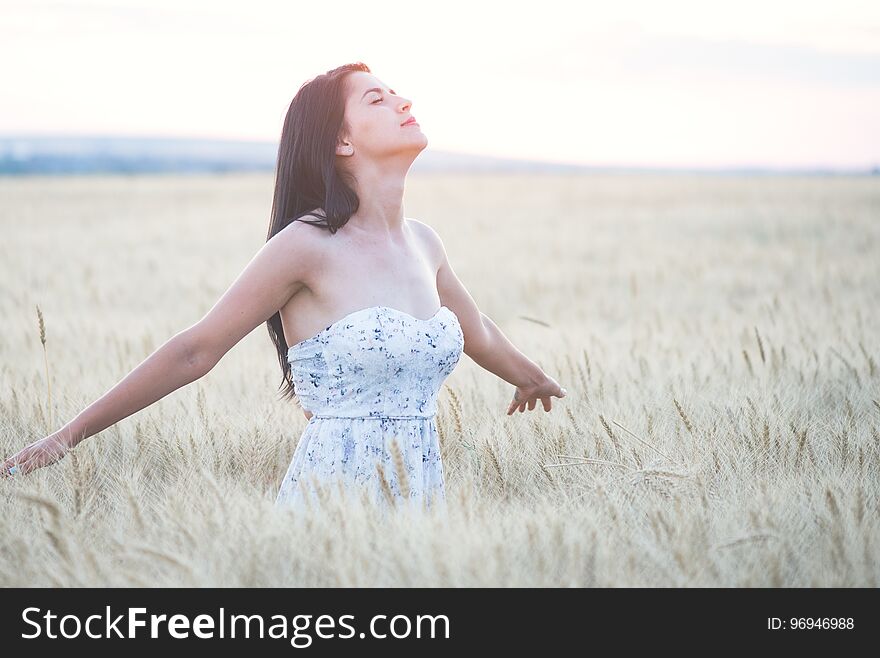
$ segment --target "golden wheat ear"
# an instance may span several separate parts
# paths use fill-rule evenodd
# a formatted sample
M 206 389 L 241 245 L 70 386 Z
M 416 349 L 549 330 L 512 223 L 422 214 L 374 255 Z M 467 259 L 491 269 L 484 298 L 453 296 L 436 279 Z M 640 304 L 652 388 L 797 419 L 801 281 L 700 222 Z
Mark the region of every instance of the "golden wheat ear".
M 36 305 L 38 319 L 40 340 L 43 348 L 46 374 L 47 392 L 47 404 L 48 418 L 49 425 L 47 429 L 47 434 L 51 431 L 54 426 L 53 410 L 51 396 L 51 384 L 47 351 L 46 344 L 46 329 L 43 315 L 39 305 Z

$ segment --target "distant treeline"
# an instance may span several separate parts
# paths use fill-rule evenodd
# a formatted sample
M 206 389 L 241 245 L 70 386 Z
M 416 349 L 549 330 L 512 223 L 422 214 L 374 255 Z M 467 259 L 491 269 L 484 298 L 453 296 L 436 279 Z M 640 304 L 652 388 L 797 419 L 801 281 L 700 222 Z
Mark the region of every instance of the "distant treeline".
M 128 157 L 89 155 L 79 156 L 38 154 L 25 158 L 11 158 L 7 156 L 0 156 L 0 175 L 51 174 L 90 174 L 107 173 L 130 174 L 149 173 L 180 173 L 262 171 L 274 171 L 274 163 L 245 162 L 233 160 L 227 161 L 182 158 L 138 157 Z
M 0 175 L 189 173 L 274 172 L 277 154 L 277 143 L 175 138 L 156 138 L 92 136 L 0 136 Z M 778 170 L 755 168 L 724 168 L 706 169 L 584 166 L 571 164 L 508 159 L 429 150 L 420 155 L 413 164 L 411 171 L 438 172 L 587 173 L 698 173 L 721 174 L 781 174 L 836 175 L 841 174 L 880 175 L 880 165 L 866 170 L 840 170 L 828 169 Z

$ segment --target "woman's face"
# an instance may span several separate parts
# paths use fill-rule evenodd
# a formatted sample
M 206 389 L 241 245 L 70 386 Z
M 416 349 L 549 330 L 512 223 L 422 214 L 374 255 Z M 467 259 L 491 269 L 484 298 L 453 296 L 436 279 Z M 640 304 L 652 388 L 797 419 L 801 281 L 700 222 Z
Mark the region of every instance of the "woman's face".
M 337 155 L 363 157 L 375 159 L 407 153 L 414 157 L 427 146 L 427 138 L 417 123 L 401 124 L 414 116 L 411 112 L 411 101 L 397 94 L 372 74 L 358 71 L 350 74 L 347 78 L 348 93 L 345 109 L 345 119 L 337 149 Z

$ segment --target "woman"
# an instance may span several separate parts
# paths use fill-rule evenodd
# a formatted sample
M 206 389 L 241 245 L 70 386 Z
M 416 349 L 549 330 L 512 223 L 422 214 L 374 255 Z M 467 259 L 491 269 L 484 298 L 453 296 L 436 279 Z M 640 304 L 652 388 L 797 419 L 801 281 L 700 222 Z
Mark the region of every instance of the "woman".
M 438 391 L 464 351 L 480 366 L 516 386 L 507 414 L 534 408 L 538 399 L 549 412 L 552 397 L 565 397 L 566 390 L 514 347 L 490 319 L 482 314 L 451 268 L 442 241 L 432 228 L 402 214 L 406 172 L 428 141 L 410 112 L 411 104 L 373 76 L 366 65 L 358 63 L 338 67 L 303 84 L 289 106 L 280 140 L 271 223 L 266 243 L 203 320 L 172 337 L 114 387 L 59 430 L 19 451 L 0 466 L 1 475 L 24 473 L 55 462 L 78 443 L 208 373 L 231 348 L 262 322 L 266 322 L 281 365 L 284 398 L 299 397 L 309 420 L 278 493 L 276 504 L 299 503 L 311 484 L 338 479 L 377 498 L 390 495 L 428 501 L 445 490 L 434 416 Z

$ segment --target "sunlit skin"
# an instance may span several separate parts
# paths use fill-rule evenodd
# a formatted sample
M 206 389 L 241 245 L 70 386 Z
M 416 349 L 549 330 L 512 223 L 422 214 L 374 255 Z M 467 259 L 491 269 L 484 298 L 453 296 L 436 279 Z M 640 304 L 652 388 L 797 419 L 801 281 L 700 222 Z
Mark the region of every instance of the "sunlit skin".
M 293 222 L 266 242 L 208 313 L 194 325 L 176 334 L 106 393 L 56 432 L 23 448 L 0 465 L 0 475 L 8 478 L 10 466 L 17 465 L 16 476 L 55 462 L 78 443 L 209 372 L 234 345 L 276 313 L 280 314 L 288 346 L 310 337 L 353 311 L 379 305 L 393 308 L 420 319 L 430 318 L 444 305 L 457 315 L 464 335 L 464 351 L 475 363 L 516 387 L 506 415 L 535 409 L 538 400 L 546 413 L 552 409 L 552 397 L 565 398 L 566 390 L 521 352 L 479 308 L 450 265 L 443 242 L 435 230 L 423 222 L 404 216 L 403 201 L 407 171 L 429 141 L 419 125 L 400 125 L 414 115 L 411 102 L 370 73 L 355 72 L 348 75 L 343 127 L 335 149 L 339 169 L 351 173 L 360 208 L 336 234 L 301 222 Z

